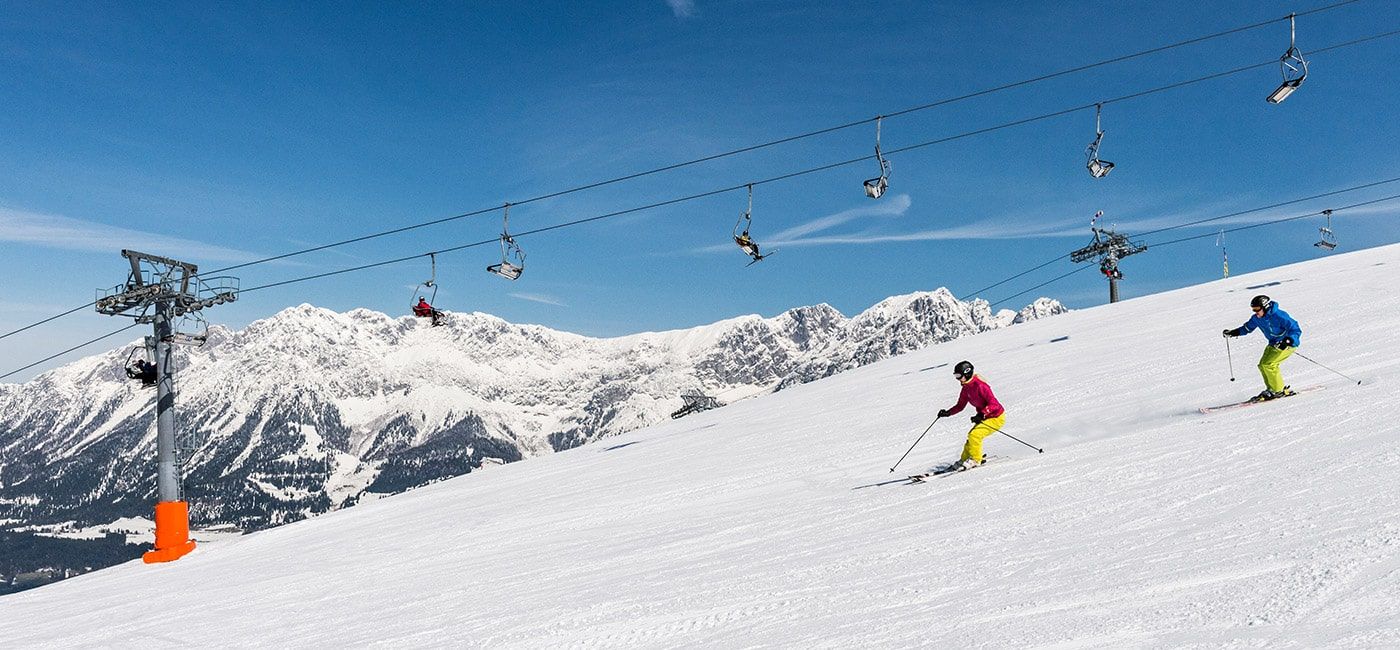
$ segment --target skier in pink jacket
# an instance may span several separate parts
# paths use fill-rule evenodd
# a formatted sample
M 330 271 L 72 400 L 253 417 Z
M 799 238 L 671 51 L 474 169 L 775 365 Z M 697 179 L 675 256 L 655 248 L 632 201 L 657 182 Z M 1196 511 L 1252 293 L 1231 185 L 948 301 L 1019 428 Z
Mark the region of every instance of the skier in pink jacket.
M 959 413 L 967 405 L 971 404 L 976 411 L 971 420 L 974 426 L 968 433 L 968 437 L 959 461 L 951 466 L 950 470 L 963 471 L 977 466 L 985 461 L 985 456 L 982 450 L 982 443 L 985 438 L 1001 429 L 1005 420 L 1004 409 L 994 395 L 989 385 L 979 376 L 974 374 L 973 365 L 968 361 L 960 361 L 954 368 L 954 375 L 962 386 L 958 401 L 952 408 L 939 410 L 938 417 L 945 417 Z

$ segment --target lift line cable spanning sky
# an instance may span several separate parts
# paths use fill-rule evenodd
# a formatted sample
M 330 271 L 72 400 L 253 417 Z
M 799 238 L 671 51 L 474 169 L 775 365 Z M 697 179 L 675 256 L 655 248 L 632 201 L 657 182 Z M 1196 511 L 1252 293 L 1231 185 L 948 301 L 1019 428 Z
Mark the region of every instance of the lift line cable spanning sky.
M 416 254 L 318 274 L 285 280 L 243 289 L 240 294 L 389 265 L 496 243 L 498 239 L 492 238 L 426 253 Z M 1155 233 L 1252 213 L 1330 196 L 1367 189 L 1389 183 L 1400 182 L 1400 176 L 1363 184 L 1231 213 L 1149 232 Z M 554 225 L 519 233 L 516 237 L 539 233 L 586 223 L 655 206 L 648 206 L 627 211 L 617 212 Z M 1046 262 L 960 298 L 966 300 L 988 290 L 1029 274 L 1063 259 L 1068 259 L 1068 255 L 1060 255 Z M 1290 217 L 1280 221 L 1265 222 L 1257 225 L 1264 225 L 1319 215 L 1321 211 L 1298 217 Z M 1338 211 L 1389 199 L 1361 203 L 1333 210 Z M 1200 237 L 1217 235 L 1214 231 Z M 997 301 L 1002 303 L 1014 296 Z M 683 201 L 689 199 L 676 199 L 671 202 Z M 715 190 L 712 194 L 729 190 Z M 1245 228 L 1236 228 L 1228 232 Z
M 1234 28 L 1092 63 L 928 103 L 876 116 L 739 148 L 694 159 L 510 202 L 511 206 L 519 206 L 694 165 L 872 123 L 882 119 L 906 115 L 1088 70 L 1267 26 L 1298 16 L 1304 16 L 1335 9 L 1361 0 L 1346 0 L 1305 11 Z M 318 246 L 277 255 L 206 272 L 211 275 L 327 249 L 493 212 L 502 208 L 498 205 L 491 207 Z M 1272 59 L 1268 65 L 1277 65 L 1277 59 Z
M 1336 208 L 1246 225 L 1224 230 L 1228 233 L 1314 217 L 1328 213 L 1332 214 L 1369 205 L 1400 199 L 1399 194 Z M 253 287 L 242 291 L 254 291 L 417 259 L 427 254 L 420 254 L 391 260 Z M 1381 184 L 1400 181 L 1398 177 L 1382 181 L 1370 183 L 1221 216 L 1188 224 L 1193 225 L 1327 196 L 1374 187 Z M 66 354 L 129 330 L 138 324 L 133 324 L 90 340 L 4 374 L 0 378 L 4 379 Z M 1030 288 L 989 303 L 989 307 L 993 307 L 1063 279 L 1093 266 L 1084 265 Z M 983 291 L 996 287 L 1067 258 L 1066 254 L 1015 275 L 960 299 L 965 300 Z M 1149 245 L 1149 250 L 1188 241 L 1217 236 L 1217 231 Z M 498 240 L 491 239 L 446 249 L 434 253 L 448 252 L 493 243 Z M 564 227 L 566 223 L 529 232 L 535 232 Z M 1164 228 L 1152 232 L 1162 232 L 1173 228 Z
M 0 379 L 4 379 L 20 372 L 24 371 L 61 356 L 111 337 L 141 325 L 141 323 L 135 323 L 77 345 L 17 369 L 11 371 L 3 375 L 0 375 Z
M 1065 109 L 886 151 L 886 155 L 911 151 L 930 146 L 1094 108 L 1098 106 L 1134 99 L 1204 81 L 1211 80 L 1266 66 L 1278 65 L 1276 58 L 1266 61 L 1109 99 Z M 517 238 L 550 231 L 736 191 L 860 163 L 868 162 L 869 155 L 860 157 L 694 194 L 516 233 L 512 236 Z M 404 262 L 432 255 L 438 255 L 499 242 L 498 236 L 490 239 L 433 251 L 243 289 L 241 293 Z M 1311 51 L 1311 56 L 1370 41 L 1400 34 L 1400 29 L 1357 39 Z M 209 272 L 217 273 L 236 267 Z
M 1229 233 L 1327 215 L 1335 216 L 1338 212 L 1400 199 L 1400 194 L 1356 203 L 1345 206 L 1323 210 L 1256 223 L 1157 243 L 1148 243 L 1148 251 L 1171 245 L 1217 236 L 1222 232 Z M 989 307 L 1004 303 L 1084 270 L 1095 267 L 1091 265 L 1083 265 L 1069 272 L 1018 293 L 1007 296 L 989 304 Z M 1037 269 L 1069 257 L 1066 255 L 1057 257 L 1049 263 L 1043 264 Z M 1218 219 L 1236 215 L 1226 215 L 1215 219 Z M 1267 207 L 1249 211 L 1252 212 L 1268 208 Z M 1154 232 L 1160 232 L 1167 229 L 1162 229 Z
M 510 204 L 517 206 L 582 191 L 789 142 L 928 109 L 1136 58 L 1257 28 L 1289 19 L 1285 16 L 1093 63 L 878 116 L 674 164 L 525 199 Z M 497 211 L 501 206 L 494 206 L 453 216 L 423 222 L 251 261 L 206 272 L 201 275 L 214 275 L 233 270 L 401 233 Z M 902 148 L 886 152 L 891 154 L 964 138 L 1138 97 L 1263 66 L 1276 64 L 1276 59 L 1267 62 L 1104 101 Z M 0 335 L 2 339 L 92 306 L 94 301 L 40 321 Z M 868 156 L 755 183 L 760 184 L 865 161 Z M 1398 30 L 1311 51 L 1311 55 L 1397 34 Z M 1334 9 L 1361 0 L 1347 0 L 1295 14 L 1302 16 Z M 744 187 L 737 186 L 686 198 L 694 199 Z M 678 201 L 653 204 L 640 209 L 658 207 Z
M 1208 237 L 1217 236 L 1220 232 L 1229 233 L 1304 219 L 1323 216 L 1330 214 L 1335 217 L 1338 213 L 1348 210 L 1400 199 L 1400 193 L 1389 196 L 1352 204 L 1345 206 L 1316 211 L 1305 214 L 1277 219 L 1253 224 L 1249 224 L 1205 234 L 1189 236 L 1158 243 L 1149 243 L 1150 248 L 1158 248 Z
M 25 331 L 71 314 L 88 308 L 96 304 L 96 300 L 85 304 L 25 326 L 15 330 L 0 335 L 0 339 L 2 339 Z
M 1312 200 L 1361 190 L 1392 183 L 1400 182 L 1400 177 L 1387 179 L 1313 195 L 1231 213 L 1151 230 L 1134 235 L 1140 237 L 1244 215 Z M 959 299 L 966 301 L 987 291 L 1046 267 L 1063 259 L 1068 259 L 1069 254 L 1062 254 L 1052 258 L 1036 266 L 970 293 Z M 1165 244 L 1154 244 L 1160 246 Z

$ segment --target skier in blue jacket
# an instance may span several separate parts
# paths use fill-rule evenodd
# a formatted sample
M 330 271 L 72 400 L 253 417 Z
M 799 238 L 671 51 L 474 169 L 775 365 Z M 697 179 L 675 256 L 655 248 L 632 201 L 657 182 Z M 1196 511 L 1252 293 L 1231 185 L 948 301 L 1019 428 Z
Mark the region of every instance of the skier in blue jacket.
M 1258 402 L 1295 394 L 1284 383 L 1279 365 L 1293 354 L 1300 342 L 1301 329 L 1298 323 L 1266 295 L 1257 295 L 1251 301 L 1251 308 L 1255 314 L 1240 328 L 1223 330 L 1224 337 L 1237 337 L 1259 329 L 1266 337 L 1269 343 L 1260 359 L 1258 366 L 1266 386 L 1265 390 L 1253 399 Z

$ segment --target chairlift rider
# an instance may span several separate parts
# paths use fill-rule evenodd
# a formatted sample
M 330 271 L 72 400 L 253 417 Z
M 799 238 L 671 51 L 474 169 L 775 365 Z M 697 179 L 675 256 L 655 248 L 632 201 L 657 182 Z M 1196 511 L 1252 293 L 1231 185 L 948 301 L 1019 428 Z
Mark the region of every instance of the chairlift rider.
M 734 236 L 734 240 L 744 253 L 748 255 L 752 258 L 751 264 L 762 260 L 766 255 L 760 254 L 759 244 L 754 242 L 749 235 L 747 227 L 744 232 Z
M 437 291 L 436 274 L 436 253 L 429 253 L 431 268 L 431 278 L 421 283 L 415 288 L 414 295 L 417 295 L 417 303 L 411 307 L 412 312 L 415 317 L 426 317 L 432 319 L 431 325 L 435 327 L 441 324 L 442 316 L 441 311 L 433 307 L 431 303 L 435 301 Z M 431 289 L 431 299 L 425 298 L 423 294 Z
M 412 310 L 415 317 L 422 317 L 431 318 L 431 325 L 435 327 L 442 324 L 442 312 L 434 307 L 423 297 L 419 295 L 417 304 L 413 306 Z
M 129 379 L 142 381 L 142 387 L 154 387 L 157 383 L 157 368 L 156 364 L 144 358 L 131 359 L 138 352 L 143 351 L 143 348 L 133 348 L 128 358 L 128 363 L 125 368 L 125 372 Z
M 736 223 L 733 229 L 733 239 L 743 252 L 752 258 L 749 265 L 759 262 L 777 251 L 771 251 L 765 255 L 761 253 L 758 243 L 751 238 L 749 233 L 752 223 L 751 215 L 752 209 L 752 187 L 751 183 L 748 187 L 749 199 L 749 207 Z M 738 233 L 738 226 L 742 223 L 746 225 L 742 233 Z

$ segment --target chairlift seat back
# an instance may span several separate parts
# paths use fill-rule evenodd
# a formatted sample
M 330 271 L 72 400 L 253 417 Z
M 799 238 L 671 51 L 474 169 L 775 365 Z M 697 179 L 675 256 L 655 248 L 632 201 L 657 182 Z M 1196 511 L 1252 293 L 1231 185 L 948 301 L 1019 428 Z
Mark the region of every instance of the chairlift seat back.
M 1096 158 L 1092 158 L 1087 162 L 1086 167 L 1094 178 L 1102 178 L 1108 175 L 1115 165 L 1112 162 L 1100 160 Z
M 888 181 L 886 177 L 882 176 L 864 181 L 864 187 L 866 195 L 870 198 L 875 199 L 880 198 L 888 187 Z

